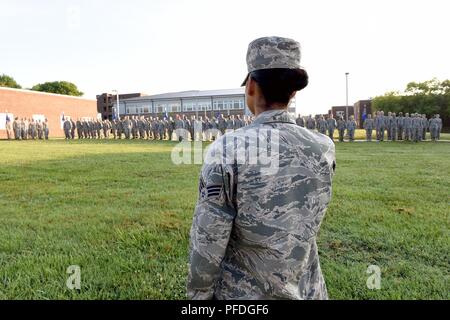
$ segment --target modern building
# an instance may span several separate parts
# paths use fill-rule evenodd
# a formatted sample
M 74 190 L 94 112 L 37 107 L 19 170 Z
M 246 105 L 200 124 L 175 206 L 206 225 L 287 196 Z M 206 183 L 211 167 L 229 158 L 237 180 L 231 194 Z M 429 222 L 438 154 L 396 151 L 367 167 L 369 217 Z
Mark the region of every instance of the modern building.
M 355 103 L 354 107 L 355 119 L 360 129 L 362 129 L 366 115 L 371 114 L 372 114 L 372 101 L 370 100 L 360 100 Z
M 7 115 L 12 121 L 15 117 L 39 120 L 43 121 L 48 118 L 50 133 L 50 137 L 63 137 L 64 133 L 62 129 L 62 116 L 69 117 L 73 119 L 80 118 L 97 118 L 97 114 L 96 101 L 88 99 L 77 97 L 26 90 L 0 87 L 0 138 L 6 138 L 6 132 L 5 128 Z
M 97 102 L 97 112 L 101 114 L 103 120 L 107 119 L 112 120 L 115 111 L 113 108 L 114 102 L 118 101 L 117 100 L 117 94 L 104 93 L 96 96 Z M 131 93 L 129 94 L 119 94 L 119 104 L 121 99 L 126 99 L 134 98 L 144 96 L 147 94 L 139 93 Z
M 119 100 L 120 107 L 119 110 L 120 117 L 137 115 L 142 116 L 164 117 L 166 114 L 173 117 L 177 114 L 184 115 L 189 117 L 193 115 L 205 117 L 216 117 L 220 114 L 229 115 L 247 115 L 251 114 L 245 102 L 245 88 L 240 88 L 236 89 L 217 90 L 201 91 L 188 91 L 151 95 Z M 117 103 L 113 100 L 113 109 Z

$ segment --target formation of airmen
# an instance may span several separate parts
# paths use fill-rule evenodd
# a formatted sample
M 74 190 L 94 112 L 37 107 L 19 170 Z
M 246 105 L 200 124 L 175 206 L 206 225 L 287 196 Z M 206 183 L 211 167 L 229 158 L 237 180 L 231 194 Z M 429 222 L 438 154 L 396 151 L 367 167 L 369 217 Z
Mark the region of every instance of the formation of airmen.
M 176 115 L 175 120 L 171 117 L 167 118 L 136 116 L 127 116 L 120 120 L 89 120 L 81 119 L 73 120 L 68 118 L 62 123 L 66 139 L 119 139 L 173 140 L 175 135 L 178 140 L 213 141 L 218 136 L 251 124 L 255 118 L 250 116 L 231 115 L 227 116 L 221 114 L 216 118 L 200 117 L 193 116 L 189 119 L 186 115 Z M 428 120 L 425 114 L 399 114 L 388 112 L 387 117 L 382 110 L 373 115 L 369 114 L 363 124 L 366 134 L 366 141 L 371 141 L 375 130 L 376 141 L 395 141 L 399 140 L 419 142 L 425 140 L 427 132 L 430 132 L 431 141 L 439 141 L 442 129 L 442 120 L 438 114 Z M 326 134 L 333 140 L 334 134 L 338 131 L 339 141 L 343 143 L 345 135 L 352 142 L 355 136 L 355 132 L 358 127 L 353 115 L 346 122 L 341 115 L 337 120 L 331 114 L 327 117 L 321 116 L 316 119 L 310 115 L 305 118 L 298 114 L 297 125 Z M 6 129 L 8 139 L 25 140 L 48 140 L 49 134 L 49 127 L 47 118 L 44 121 L 17 117 L 12 121 L 7 121 Z M 197 132 L 194 128 L 200 128 Z
M 48 140 L 49 136 L 49 130 L 48 119 L 43 120 L 45 121 L 23 118 L 19 119 L 17 116 L 12 122 L 8 121 L 6 126 L 7 132 L 7 139 L 10 140 L 14 139 L 19 140 L 37 140 L 35 139 L 44 140 Z
M 377 141 L 384 141 L 386 137 L 388 141 L 394 141 L 401 140 L 418 142 L 425 140 L 427 131 L 429 131 L 433 142 L 439 140 L 442 129 L 442 120 L 439 114 L 437 114 L 429 120 L 424 113 L 423 115 L 415 113 L 410 115 L 407 112 L 404 117 L 402 112 L 397 115 L 389 111 L 386 117 L 383 111 L 379 111 L 373 117 L 370 113 L 363 122 L 363 127 L 366 131 L 366 141 L 372 141 L 373 130 L 375 131 Z M 333 140 L 334 134 L 337 129 L 340 142 L 343 142 L 346 134 L 350 142 L 354 141 L 355 132 L 358 127 L 353 115 L 347 122 L 341 115 L 336 121 L 331 114 L 327 117 L 321 116 L 316 119 L 309 115 L 305 120 L 300 114 L 296 120 L 298 125 L 311 130 L 316 130 L 323 134 L 327 134 Z
M 75 121 L 71 119 L 66 119 L 63 124 L 63 127 L 66 139 L 75 139 L 76 135 L 80 139 L 136 139 L 159 140 L 167 140 L 172 141 L 175 135 L 180 140 L 190 140 L 212 141 L 220 134 L 224 135 L 227 131 L 236 130 L 251 123 L 254 119 L 249 116 L 232 115 L 228 116 L 220 115 L 216 118 L 200 117 L 193 116 L 189 119 L 186 115 L 176 115 L 175 120 L 171 117 L 167 118 L 136 116 L 127 116 L 119 120 L 88 120 L 78 119 Z M 199 128 L 197 134 L 195 128 Z

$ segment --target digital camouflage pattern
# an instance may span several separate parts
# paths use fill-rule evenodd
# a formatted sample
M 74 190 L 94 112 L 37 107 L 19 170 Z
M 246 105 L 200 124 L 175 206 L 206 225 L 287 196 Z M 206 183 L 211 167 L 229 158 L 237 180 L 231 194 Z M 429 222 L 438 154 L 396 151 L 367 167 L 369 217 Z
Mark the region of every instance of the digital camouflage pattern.
M 265 111 L 258 116 L 252 124 L 221 137 L 209 147 L 201 173 L 199 185 L 199 198 L 196 206 L 191 230 L 190 259 L 187 292 L 189 299 L 328 299 L 327 291 L 320 267 L 316 237 L 332 195 L 332 179 L 335 167 L 335 145 L 328 137 L 298 126 L 293 118 L 285 111 Z M 278 158 L 279 168 L 275 174 L 263 174 L 262 165 L 235 161 L 220 161 L 221 155 L 231 150 L 238 150 L 245 142 L 249 132 L 263 129 L 278 133 L 279 138 L 275 149 L 272 145 L 272 157 Z M 231 156 L 236 158 L 237 151 Z
M 300 64 L 301 56 L 301 47 L 299 42 L 291 39 L 272 36 L 274 37 L 265 37 L 254 40 L 249 44 L 246 61 L 247 61 L 248 73 L 258 70 L 279 68 L 294 69 L 301 68 Z M 242 85 L 245 85 L 248 78 L 248 75 Z

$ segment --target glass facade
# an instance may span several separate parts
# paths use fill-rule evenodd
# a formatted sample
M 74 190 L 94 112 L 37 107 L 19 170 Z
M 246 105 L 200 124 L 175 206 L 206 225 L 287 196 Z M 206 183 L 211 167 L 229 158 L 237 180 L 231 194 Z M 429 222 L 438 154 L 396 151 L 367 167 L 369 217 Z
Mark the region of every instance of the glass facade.
M 246 109 L 245 104 L 245 96 L 231 96 L 229 97 L 217 97 L 193 99 L 188 99 L 182 98 L 175 100 L 145 100 L 141 102 L 135 102 L 130 99 L 130 101 L 120 101 L 120 114 L 127 114 L 131 115 L 138 114 L 161 114 L 166 112 L 171 113 L 205 112 L 208 111 L 240 111 L 245 112 Z

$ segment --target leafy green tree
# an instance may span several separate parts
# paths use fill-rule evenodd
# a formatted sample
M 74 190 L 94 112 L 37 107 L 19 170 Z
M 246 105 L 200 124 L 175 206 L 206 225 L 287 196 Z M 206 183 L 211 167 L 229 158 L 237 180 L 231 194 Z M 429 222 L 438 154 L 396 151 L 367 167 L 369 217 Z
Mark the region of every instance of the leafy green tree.
M 404 92 L 389 92 L 382 96 L 375 97 L 373 100 L 373 109 L 375 110 L 393 111 L 391 112 L 416 113 L 425 114 L 430 117 L 437 113 L 439 113 L 443 119 L 445 126 L 450 126 L 450 80 L 439 81 L 438 79 L 434 78 L 434 79 L 422 82 L 412 82 L 408 83 Z
M 33 86 L 31 90 L 58 94 L 74 96 L 82 96 L 83 92 L 79 91 L 76 85 L 70 82 L 64 81 L 56 81 L 52 82 L 47 82 Z
M 3 75 L 0 75 L 0 87 L 7 87 L 12 88 L 21 89 L 21 86 L 11 77 L 5 74 L 1 74 Z

